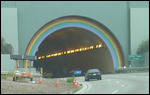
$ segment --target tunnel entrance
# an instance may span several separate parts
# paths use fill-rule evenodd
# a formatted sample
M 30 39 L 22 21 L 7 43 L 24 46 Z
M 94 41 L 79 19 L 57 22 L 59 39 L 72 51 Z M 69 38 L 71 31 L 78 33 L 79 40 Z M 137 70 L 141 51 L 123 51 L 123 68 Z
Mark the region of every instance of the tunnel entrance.
M 83 71 L 81 72 L 85 72 L 88 70 L 86 69 L 98 68 L 101 72 L 102 73 L 109 73 L 113 72 L 114 68 L 112 57 L 110 52 L 108 48 L 105 44 L 102 39 L 90 31 L 82 28 L 74 27 L 68 27 L 66 28 L 60 29 L 51 34 L 44 39 L 40 45 L 39 44 L 38 50 L 35 55 L 42 58 L 34 62 L 33 66 L 38 69 L 39 71 L 41 66 L 43 69 L 43 71 L 49 71 L 53 73 L 53 77 L 64 77 L 69 76 L 69 72 L 73 69 L 75 68 L 79 68 Z M 85 50 L 77 52 L 74 51 L 74 53 L 67 53 L 67 51 L 72 50 L 76 50 L 82 48 L 88 47 L 87 48 L 86 50 Z M 45 57 L 48 55 L 53 54 L 60 53 L 63 52 L 61 55 L 57 56 L 49 57 Z M 99 48 L 97 48 L 97 45 L 101 45 L 99 44 L 103 45 Z M 91 45 L 92 46 L 94 47 L 92 49 L 88 49 Z M 66 54 L 63 53 L 66 51 Z

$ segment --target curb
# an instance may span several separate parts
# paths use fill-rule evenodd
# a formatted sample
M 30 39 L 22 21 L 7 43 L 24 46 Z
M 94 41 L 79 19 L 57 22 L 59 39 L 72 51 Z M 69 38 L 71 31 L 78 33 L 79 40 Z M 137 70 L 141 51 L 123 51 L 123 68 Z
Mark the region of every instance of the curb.
M 78 84 L 82 84 L 82 88 L 78 91 L 72 94 L 82 94 L 87 91 L 87 90 L 91 88 L 91 86 L 89 84 L 85 83 L 80 83 Z
M 82 84 L 82 87 L 80 85 L 79 88 L 82 88 L 78 90 L 77 92 L 73 93 L 74 89 L 72 90 L 66 91 L 59 94 L 81 94 L 82 94 L 88 90 L 91 86 L 89 84 L 85 83 L 79 83 L 77 84 Z M 68 92 L 69 92 L 70 93 L 68 93 Z

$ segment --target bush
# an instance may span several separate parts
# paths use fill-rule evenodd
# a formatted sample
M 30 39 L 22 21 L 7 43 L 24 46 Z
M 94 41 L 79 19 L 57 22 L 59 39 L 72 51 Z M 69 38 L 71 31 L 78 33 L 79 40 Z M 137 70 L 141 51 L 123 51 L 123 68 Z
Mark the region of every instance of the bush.
M 8 43 L 5 43 L 5 41 L 3 37 L 1 37 L 1 54 L 13 54 L 13 52 L 14 50 L 12 45 Z
M 143 54 L 145 52 L 149 51 L 149 39 L 147 40 L 142 42 L 139 46 L 137 50 L 137 54 Z
M 1 78 L 6 79 L 8 78 L 8 75 L 1 75 Z
M 13 72 L 9 72 L 8 75 L 10 77 L 12 77 L 14 73 Z
M 71 77 L 73 78 L 67 78 L 67 82 L 69 83 L 73 83 L 73 82 L 75 78 L 76 77 Z

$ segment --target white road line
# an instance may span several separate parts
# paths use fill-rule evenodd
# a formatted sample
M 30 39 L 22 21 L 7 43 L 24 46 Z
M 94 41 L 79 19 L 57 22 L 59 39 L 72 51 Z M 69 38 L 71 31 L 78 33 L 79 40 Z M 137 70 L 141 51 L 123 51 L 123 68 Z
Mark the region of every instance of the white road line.
M 135 76 L 130 76 L 133 77 L 137 77 Z
M 144 77 L 147 78 L 149 78 L 149 76 Z
M 113 94 L 119 91 L 120 90 L 115 90 L 115 91 L 111 93 Z
M 107 79 L 107 81 L 112 81 L 109 79 Z
M 124 85 L 121 86 L 124 87 Z
M 90 84 L 83 82 L 85 83 L 82 83 L 84 87 L 79 91 L 75 93 L 72 94 L 83 94 L 88 91 L 91 87 L 91 85 L 88 85 Z

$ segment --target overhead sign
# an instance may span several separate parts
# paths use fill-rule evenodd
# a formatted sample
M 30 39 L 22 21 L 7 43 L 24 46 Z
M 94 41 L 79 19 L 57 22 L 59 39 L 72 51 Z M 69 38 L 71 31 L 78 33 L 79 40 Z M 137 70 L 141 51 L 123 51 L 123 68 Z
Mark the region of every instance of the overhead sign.
M 23 56 L 21 55 L 14 55 L 10 54 L 10 58 L 13 59 L 18 60 L 22 60 L 23 58 Z
M 37 60 L 37 56 L 30 56 L 22 55 L 24 56 L 23 59 L 26 60 Z
M 143 60 L 143 55 L 129 55 L 129 60 L 132 61 L 139 61 Z
M 10 58 L 12 59 L 19 60 L 37 60 L 37 56 L 32 56 L 28 55 L 30 56 L 24 55 L 14 55 L 10 54 Z

